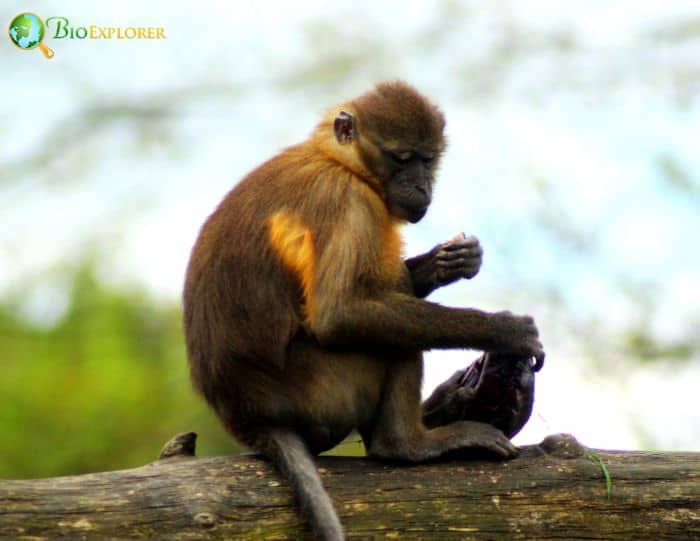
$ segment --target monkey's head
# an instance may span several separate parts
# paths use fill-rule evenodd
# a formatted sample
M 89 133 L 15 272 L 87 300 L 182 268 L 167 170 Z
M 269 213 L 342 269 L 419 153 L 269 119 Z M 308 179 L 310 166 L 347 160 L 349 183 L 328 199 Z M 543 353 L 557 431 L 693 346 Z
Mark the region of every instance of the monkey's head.
M 424 216 L 431 201 L 434 178 L 438 163 L 445 146 L 444 132 L 445 120 L 440 110 L 412 87 L 402 82 L 387 82 L 379 84 L 371 91 L 352 101 L 335 114 L 333 125 L 336 144 L 353 148 L 352 161 L 359 161 L 361 169 L 369 173 L 369 182 L 383 198 L 391 215 L 399 219 L 415 223 Z

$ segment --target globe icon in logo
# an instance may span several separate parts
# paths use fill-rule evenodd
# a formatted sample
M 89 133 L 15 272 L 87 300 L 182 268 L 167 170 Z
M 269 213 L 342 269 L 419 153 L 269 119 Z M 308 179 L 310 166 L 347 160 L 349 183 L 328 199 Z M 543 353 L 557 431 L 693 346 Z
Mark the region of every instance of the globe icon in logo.
M 51 58 L 55 55 L 52 50 L 42 43 L 45 33 L 45 27 L 43 21 L 36 15 L 32 13 L 21 13 L 13 18 L 9 27 L 9 35 L 12 42 L 21 49 L 26 50 L 30 50 L 38 47 L 42 52 L 46 58 Z

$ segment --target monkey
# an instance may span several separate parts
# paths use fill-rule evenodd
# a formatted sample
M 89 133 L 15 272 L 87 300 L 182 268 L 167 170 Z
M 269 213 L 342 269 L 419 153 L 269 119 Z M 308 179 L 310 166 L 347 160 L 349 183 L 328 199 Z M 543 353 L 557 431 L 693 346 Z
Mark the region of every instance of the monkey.
M 437 387 L 423 403 L 423 422 L 426 427 L 431 428 L 447 424 L 457 420 L 467 419 L 488 423 L 499 429 L 510 439 L 520 431 L 529 419 L 534 405 L 535 373 L 542 368 L 543 363 L 496 352 L 486 352 L 465 369 L 457 371 L 446 381 Z
M 534 404 L 535 373 L 543 367 L 543 358 L 533 363 L 531 358 L 520 358 L 497 352 L 486 352 L 464 370 L 457 371 L 446 381 L 437 387 L 423 403 L 423 423 L 428 429 L 465 419 L 481 421 L 499 428 L 509 439 L 515 436 L 529 420 Z M 435 289 L 449 284 L 460 278 L 472 279 L 478 272 L 482 262 L 483 251 L 476 236 L 467 237 L 461 232 L 448 241 L 436 246 L 426 254 L 405 260 L 416 296 L 423 298 Z
M 369 457 L 402 462 L 421 462 L 463 449 L 479 449 L 502 458 L 513 458 L 519 451 L 500 430 L 487 423 L 463 419 L 427 429 L 420 397 L 424 350 L 452 348 L 476 349 L 543 361 L 545 353 L 533 317 L 445 306 L 424 299 L 433 289 L 479 272 L 482 248 L 475 238 L 459 236 L 416 258 L 404 260 L 400 226 L 420 221 L 429 209 L 438 164 L 446 146 L 444 114 L 430 100 L 403 81 L 379 82 L 372 90 L 328 110 L 307 140 L 287 148 L 256 168 L 233 187 L 203 224 L 190 256 L 183 293 L 184 334 L 192 381 L 234 438 L 271 460 L 288 480 L 317 540 L 344 540 L 343 528 L 313 462 L 313 456 L 340 443 L 354 429 L 360 434 Z

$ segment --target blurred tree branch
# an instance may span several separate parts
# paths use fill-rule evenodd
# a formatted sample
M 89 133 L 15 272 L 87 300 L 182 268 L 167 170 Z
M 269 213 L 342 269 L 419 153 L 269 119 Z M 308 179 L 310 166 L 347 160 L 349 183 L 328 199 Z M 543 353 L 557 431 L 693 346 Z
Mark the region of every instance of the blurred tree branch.
M 104 133 L 118 123 L 128 122 L 135 134 L 164 126 L 186 106 L 201 99 L 236 99 L 243 91 L 243 87 L 236 85 L 197 85 L 186 87 L 162 90 L 148 95 L 140 95 L 133 97 L 111 97 L 107 102 L 88 102 L 69 116 L 58 121 L 29 149 L 17 158 L 0 162 L 0 183 L 17 183 L 49 168 L 54 161 L 60 158 L 87 139 L 92 139 Z M 168 130 L 161 130 L 161 134 L 168 134 Z M 15 171 L 21 171 L 23 175 L 17 175 Z

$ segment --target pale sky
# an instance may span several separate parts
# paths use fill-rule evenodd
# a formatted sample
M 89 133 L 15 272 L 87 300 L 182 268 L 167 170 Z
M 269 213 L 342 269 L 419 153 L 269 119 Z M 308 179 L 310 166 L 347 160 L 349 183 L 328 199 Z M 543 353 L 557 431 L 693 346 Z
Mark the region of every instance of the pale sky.
M 3 73 L 11 74 L 0 91 L 0 163 L 17 158 L 42 141 L 46 130 L 59 120 L 70 127 L 71 114 L 85 104 L 105 104 L 114 99 L 148 100 L 158 90 L 194 85 L 256 84 L 259 92 L 242 92 L 235 100 L 196 99 L 167 124 L 174 143 L 139 154 L 139 137 L 129 123 L 116 124 L 93 140 L 88 136 L 44 171 L 0 189 L 0 292 L 18 284 L 33 286 L 25 310 L 29 318 L 50 323 L 66 307 L 62 284 L 52 283 L 44 272 L 68 256 L 77 256 L 96 241 L 104 245 L 102 277 L 116 283 L 145 283 L 155 296 L 177 301 L 190 248 L 204 218 L 234 183 L 259 162 L 308 134 L 323 108 L 362 92 L 378 79 L 400 77 L 418 86 L 446 110 L 449 144 L 432 209 L 421 224 L 405 229 L 409 256 L 461 231 L 479 236 L 487 254 L 479 277 L 440 292 L 434 299 L 444 303 L 534 313 L 548 349 L 548 362 L 538 378 L 536 413 L 518 441 L 533 442 L 552 432 L 572 432 L 586 445 L 608 448 L 639 448 L 634 424 L 645 427 L 662 448 L 700 450 L 700 399 L 697 361 L 681 369 L 662 363 L 653 368 L 635 367 L 626 378 L 606 378 L 594 369 L 576 331 L 536 303 L 535 288 L 556 284 L 568 308 L 585 318 L 595 318 L 616 348 L 616 332 L 644 317 L 656 336 L 667 340 L 700 328 L 700 259 L 698 203 L 662 183 L 653 156 L 670 152 L 697 183 L 700 175 L 700 99 L 679 108 L 670 98 L 665 70 L 680 58 L 700 68 L 698 39 L 679 52 L 640 38 L 663 22 L 700 18 L 700 5 L 695 1 L 654 2 L 528 1 L 463 2 L 464 24 L 453 19 L 447 45 L 435 51 L 410 49 L 412 36 L 438 17 L 442 2 L 213 2 L 127 2 L 107 4 L 74 1 L 33 3 L 32 10 L 41 16 L 64 15 L 75 25 L 164 25 L 167 42 L 47 40 L 56 56 L 49 62 L 37 51 L 18 51 L 7 41 L 0 44 Z M 476 65 L 503 28 L 514 25 L 535 42 L 552 29 L 565 29 L 580 47 L 566 62 L 533 48 L 512 70 L 496 97 L 487 101 L 466 99 L 457 84 L 462 66 Z M 354 39 L 378 40 L 385 48 L 352 72 L 335 74 L 331 90 L 284 88 L 279 82 L 290 67 L 325 57 L 325 48 L 309 49 L 304 33 L 318 21 L 337 21 L 337 28 L 325 37 L 329 46 L 352 46 Z M 530 219 L 542 201 L 524 175 L 538 175 L 552 182 L 553 214 L 585 232 L 595 248 L 593 255 L 561 250 Z M 425 388 L 427 392 L 476 355 L 473 351 L 428 354 Z M 658 288 L 660 303 L 651 315 L 643 312 L 616 288 L 619 277 Z M 13 0 L 0 6 L 0 21 L 26 9 L 25 3 Z M 488 66 L 468 72 L 476 82 L 493 76 Z M 546 87 L 548 81 L 565 81 L 583 92 Z M 88 171 L 74 182 L 61 176 L 77 167 Z M 94 165 L 78 149 L 100 157 Z M 353 14 L 365 13 L 363 26 Z

